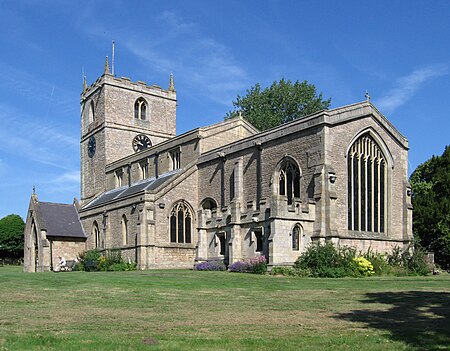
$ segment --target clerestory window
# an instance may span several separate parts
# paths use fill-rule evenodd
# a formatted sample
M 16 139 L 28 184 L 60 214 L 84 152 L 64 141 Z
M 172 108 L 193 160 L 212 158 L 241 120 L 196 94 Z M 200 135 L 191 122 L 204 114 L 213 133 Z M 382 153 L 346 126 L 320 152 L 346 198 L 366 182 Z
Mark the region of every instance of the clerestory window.
M 192 243 L 192 214 L 189 206 L 183 201 L 181 201 L 175 204 L 170 213 L 170 241 L 173 243 Z
M 147 179 L 149 176 L 149 167 L 148 160 L 143 160 L 145 161 L 141 161 L 139 164 L 141 172 L 141 179 Z
M 136 100 L 134 107 L 134 116 L 136 119 L 145 120 L 146 120 L 147 107 L 147 103 L 146 102 L 143 98 L 140 98 Z
M 169 152 L 170 162 L 170 170 L 175 170 L 180 168 L 180 151 L 178 148 L 177 150 L 173 150 Z
M 350 148 L 347 157 L 348 195 L 348 230 L 363 231 L 381 233 L 385 233 L 386 209 L 386 190 L 387 174 L 386 159 L 382 151 L 373 138 L 367 133 L 358 138 Z
M 123 175 L 124 177 L 123 170 L 121 169 L 115 171 L 115 184 L 117 188 L 122 186 L 123 184 Z

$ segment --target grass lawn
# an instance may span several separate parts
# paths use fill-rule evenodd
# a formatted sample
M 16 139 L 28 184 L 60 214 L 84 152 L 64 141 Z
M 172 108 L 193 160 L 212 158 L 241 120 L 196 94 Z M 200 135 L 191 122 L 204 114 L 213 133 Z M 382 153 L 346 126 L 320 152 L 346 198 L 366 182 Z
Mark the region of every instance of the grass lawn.
M 274 350 L 450 350 L 450 275 L 399 278 L 395 277 L 352 279 L 314 279 L 267 276 L 222 272 L 200 272 L 180 270 L 161 270 L 130 272 L 111 272 L 23 273 L 20 267 L 0 267 L 0 350 Z

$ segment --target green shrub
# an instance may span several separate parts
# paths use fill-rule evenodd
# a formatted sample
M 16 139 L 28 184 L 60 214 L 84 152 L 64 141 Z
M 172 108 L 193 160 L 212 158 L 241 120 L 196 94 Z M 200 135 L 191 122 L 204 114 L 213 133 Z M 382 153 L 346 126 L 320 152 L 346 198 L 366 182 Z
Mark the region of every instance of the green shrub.
M 388 263 L 385 255 L 378 253 L 373 252 L 370 247 L 364 255 L 363 253 L 363 257 L 368 260 L 372 264 L 374 273 L 374 275 L 380 276 L 383 275 L 387 275 L 391 274 L 392 270 L 391 266 Z
M 336 248 L 332 242 L 328 241 L 324 243 L 318 242 L 310 244 L 302 255 L 295 261 L 294 268 L 299 271 L 308 272 L 313 277 L 334 277 L 332 278 L 351 276 L 359 276 L 360 274 L 357 263 L 353 260 L 356 256 L 356 252 L 354 249 L 346 247 Z
M 363 257 L 357 257 L 352 259 L 354 260 L 354 261 L 357 265 L 358 270 L 361 275 L 364 276 L 370 276 L 374 274 L 375 273 L 374 270 L 372 263 L 370 261 Z
M 425 275 L 429 274 L 430 270 L 427 263 L 425 259 L 426 255 L 425 251 L 419 246 L 415 246 L 412 251 L 409 247 L 403 251 L 397 245 L 393 250 L 391 254 L 387 256 L 387 261 L 391 267 L 391 273 L 396 276 L 417 275 Z
M 271 271 L 270 272 L 271 275 L 275 275 L 292 276 L 297 276 L 297 272 L 293 267 L 289 267 L 277 266 L 278 267 L 273 267 Z
M 425 251 L 420 247 L 416 246 L 412 252 L 412 253 L 408 250 L 405 251 L 402 256 L 405 268 L 408 270 L 408 275 L 425 275 L 429 274 L 430 270 L 427 263 L 425 259 L 426 255 Z
M 103 256 L 98 249 L 92 249 L 84 252 L 80 254 L 80 262 L 75 266 L 74 270 L 95 271 L 129 271 L 136 270 L 136 263 L 131 262 L 125 263 L 122 258 L 120 250 L 106 250 Z
M 100 258 L 101 255 L 99 250 L 97 249 L 93 249 L 80 253 L 80 255 L 79 255 L 81 263 L 82 263 L 85 271 L 97 271 Z
M 400 247 L 396 246 L 395 246 L 392 251 L 387 257 L 387 261 L 390 266 L 393 267 L 399 267 L 403 266 L 403 262 L 402 251 Z

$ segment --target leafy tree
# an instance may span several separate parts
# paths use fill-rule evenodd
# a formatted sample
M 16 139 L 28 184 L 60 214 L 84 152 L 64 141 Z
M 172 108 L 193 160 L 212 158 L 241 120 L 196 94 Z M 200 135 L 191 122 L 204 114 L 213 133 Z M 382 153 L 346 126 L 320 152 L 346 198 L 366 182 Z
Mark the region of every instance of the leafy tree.
M 227 113 L 226 119 L 232 118 L 238 115 L 239 111 L 242 112 L 243 117 L 259 130 L 265 130 L 294 120 L 321 110 L 328 109 L 332 99 L 323 100 L 321 93 L 317 95 L 315 86 L 306 81 L 291 83 L 291 81 L 283 78 L 278 82 L 275 81 L 271 86 L 262 90 L 259 83 L 247 90 L 247 96 L 241 96 L 238 95 L 236 101 L 233 101 L 234 110 Z
M 450 146 L 447 146 L 442 156 L 434 156 L 424 163 L 418 166 L 411 176 L 410 180 L 413 190 L 412 203 L 414 207 L 413 218 L 413 232 L 416 240 L 426 249 L 435 253 L 435 262 L 445 269 L 450 269 Z
M 12 214 L 0 219 L 0 257 L 5 258 L 16 258 L 23 257 L 24 235 L 23 236 L 25 224 L 21 217 L 17 215 Z

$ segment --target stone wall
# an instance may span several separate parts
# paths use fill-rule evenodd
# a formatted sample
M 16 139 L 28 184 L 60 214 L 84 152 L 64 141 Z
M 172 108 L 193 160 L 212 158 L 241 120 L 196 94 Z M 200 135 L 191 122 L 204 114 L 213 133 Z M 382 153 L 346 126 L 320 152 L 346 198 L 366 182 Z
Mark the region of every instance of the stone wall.
M 82 205 L 94 196 L 106 190 L 107 186 L 105 175 L 106 165 L 130 155 L 134 153 L 132 142 L 135 136 L 139 134 L 145 134 L 150 138 L 153 145 L 160 143 L 175 136 L 176 132 L 176 93 L 172 91 L 166 91 L 156 86 L 148 86 L 142 82 L 135 83 L 126 78 L 116 78 L 111 75 L 105 74 L 82 94 L 81 133 L 81 201 Z M 134 103 L 139 98 L 144 98 L 147 104 L 146 120 L 134 118 Z M 96 152 L 92 158 L 88 157 L 87 145 L 92 135 L 97 139 Z M 91 102 L 95 106 L 94 121 L 89 120 Z
M 53 267 L 55 268 L 59 262 L 59 256 L 64 257 L 66 261 L 71 260 L 76 260 L 80 253 L 84 252 L 86 249 L 85 240 L 77 240 L 73 238 L 68 239 L 64 238 L 58 238 L 52 241 L 52 253 Z
M 409 240 L 413 237 L 405 233 L 404 224 L 406 220 L 407 213 L 404 209 L 406 197 L 407 167 L 407 142 L 403 140 L 397 140 L 371 115 L 367 115 L 360 118 L 332 126 L 327 132 L 325 156 L 326 154 L 326 162 L 332 166 L 336 174 L 335 190 L 337 195 L 336 204 L 336 212 L 344 214 L 333 219 L 338 236 L 349 237 L 347 218 L 348 199 L 347 190 L 347 151 L 356 138 L 368 130 L 383 150 L 387 161 L 387 213 L 386 230 L 384 234 L 376 234 L 381 239 L 391 239 L 399 241 Z M 360 234 L 357 238 L 364 238 L 364 233 Z

